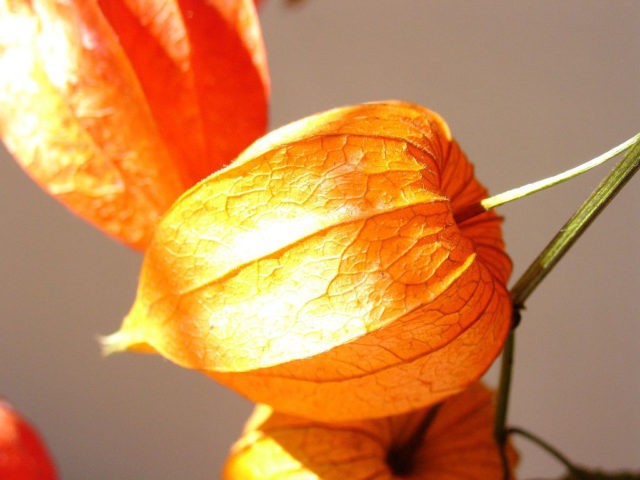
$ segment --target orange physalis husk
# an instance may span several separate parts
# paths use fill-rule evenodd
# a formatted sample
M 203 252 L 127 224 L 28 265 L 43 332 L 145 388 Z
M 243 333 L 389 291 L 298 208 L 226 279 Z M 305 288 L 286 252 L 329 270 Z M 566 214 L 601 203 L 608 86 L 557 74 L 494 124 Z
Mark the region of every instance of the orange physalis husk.
M 428 480 L 501 480 L 503 476 L 502 465 L 497 446 L 493 437 L 493 396 L 488 389 L 478 383 L 435 407 L 420 409 L 396 416 L 332 424 L 319 422 L 272 411 L 268 406 L 258 405 L 246 426 L 242 436 L 233 447 L 224 469 L 223 480 L 261 480 L 265 479 L 298 480 L 360 480 L 371 479 L 382 480 L 401 479 Z M 507 443 L 507 454 L 512 474 L 517 461 L 517 454 L 511 445 Z
M 486 197 L 486 191 L 474 178 L 472 168 L 439 115 L 412 104 L 388 102 L 340 108 L 301 120 L 263 137 L 246 150 L 233 164 L 203 181 L 182 196 L 163 219 L 146 254 L 136 301 L 119 332 L 105 339 L 105 350 L 155 351 L 185 367 L 200 370 L 253 400 L 287 413 L 329 421 L 392 415 L 431 404 L 458 392 L 480 377 L 498 355 L 510 326 L 511 306 L 505 285 L 512 265 L 503 250 L 499 217 L 491 211 L 456 224 L 455 212 Z
M 54 465 L 46 448 L 34 428 L 30 425 L 5 401 L 0 398 L 0 479 L 5 480 L 55 480 L 57 476 Z
M 232 161 L 242 149 L 265 132 L 267 117 L 268 76 L 263 45 L 254 3 L 250 0 L 67 0 L 0 0 L 0 136 L 26 171 L 51 194 L 109 234 L 137 248 L 145 248 L 160 217 L 181 193 L 204 177 Z

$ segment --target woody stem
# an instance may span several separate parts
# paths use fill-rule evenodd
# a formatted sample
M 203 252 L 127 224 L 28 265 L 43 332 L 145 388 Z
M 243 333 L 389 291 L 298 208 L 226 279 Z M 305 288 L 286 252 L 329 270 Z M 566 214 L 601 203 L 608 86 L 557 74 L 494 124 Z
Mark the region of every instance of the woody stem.
M 525 302 L 534 290 L 599 214 L 640 168 L 640 136 L 636 136 L 633 144 L 624 157 L 571 217 L 521 276 L 510 291 L 514 314 L 514 319 L 518 319 Z M 505 451 L 506 437 L 506 418 L 511 380 L 514 349 L 514 333 L 512 329 L 503 351 L 502 362 L 494 427 L 494 436 L 499 446 L 505 474 L 504 478 L 509 479 Z

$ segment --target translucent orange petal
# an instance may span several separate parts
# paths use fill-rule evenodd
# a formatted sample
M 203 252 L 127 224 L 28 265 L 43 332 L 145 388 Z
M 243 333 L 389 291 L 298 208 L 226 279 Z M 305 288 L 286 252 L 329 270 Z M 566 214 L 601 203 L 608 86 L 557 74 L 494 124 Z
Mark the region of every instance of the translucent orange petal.
M 511 265 L 503 250 L 498 218 L 491 212 L 457 226 L 448 189 L 474 202 L 487 194 L 473 177 L 471 167 L 451 138 L 444 122 L 434 112 L 401 102 L 348 107 L 313 116 L 272 133 L 253 144 L 234 164 L 207 179 L 182 196 L 162 221 L 144 262 L 137 299 L 120 332 L 109 338 L 110 348 L 156 351 L 179 364 L 203 371 L 247 396 L 286 412 L 328 420 L 349 419 L 391 415 L 433 403 L 464 388 L 482 375 L 499 352 L 510 324 L 510 303 L 505 284 Z M 463 182 L 450 180 L 450 168 L 462 175 Z
M 267 119 L 267 102 L 269 83 L 263 42 L 254 4 L 249 0 L 234 1 L 222 0 L 100 0 L 100 5 L 116 34 L 137 75 L 164 140 L 181 171 L 184 183 L 189 187 L 231 161 L 243 149 L 265 131 Z
M 421 409 L 397 416 L 333 424 L 319 422 L 272 411 L 269 407 L 260 404 L 249 421 L 241 438 L 234 446 L 224 468 L 223 480 L 254 480 L 272 478 L 287 480 L 362 480 L 374 478 L 380 480 L 403 479 L 426 480 L 496 480 L 502 478 L 502 467 L 497 448 L 492 436 L 493 424 L 493 405 L 491 392 L 479 384 L 473 384 L 467 390 L 445 401 L 438 409 L 422 435 L 418 433 L 420 426 L 431 412 L 427 409 Z M 418 435 L 419 440 L 402 465 L 408 472 L 395 472 L 387 458 L 410 442 L 413 435 Z M 515 467 L 517 455 L 509 444 L 508 452 L 511 468 Z
M 0 132 L 9 149 L 23 166 L 48 192 L 57 197 L 74 210 L 112 235 L 138 247 L 146 245 L 159 217 L 184 188 L 177 176 L 170 157 L 159 136 L 142 91 L 110 28 L 93 2 L 63 2 L 36 0 L 32 2 L 4 1 L 0 5 L 0 71 Z
M 35 430 L 6 402 L 0 398 L 0 477 L 4 480 L 55 480 L 57 477 L 54 465 L 44 445 Z
M 175 199 L 189 186 L 232 159 L 244 147 L 264 131 L 266 119 L 267 71 L 253 2 L 159 2 L 155 1 L 103 2 L 110 17 L 106 18 L 97 2 L 74 0 L 63 2 L 51 0 L 0 0 L 0 128 L 0 134 L 11 152 L 33 178 L 73 210 L 117 238 L 139 248 L 146 247 L 159 218 Z

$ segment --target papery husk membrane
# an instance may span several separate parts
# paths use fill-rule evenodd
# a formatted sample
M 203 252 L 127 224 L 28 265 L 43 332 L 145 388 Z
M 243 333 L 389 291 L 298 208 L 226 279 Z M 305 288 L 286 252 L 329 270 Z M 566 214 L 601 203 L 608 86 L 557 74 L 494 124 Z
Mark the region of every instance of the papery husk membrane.
M 212 176 L 181 197 L 161 223 L 144 263 L 137 300 L 119 333 L 109 339 L 113 349 L 154 350 L 181 365 L 200 370 L 256 401 L 267 403 L 284 412 L 326 420 L 340 420 L 390 415 L 433 403 L 459 391 L 482 375 L 497 355 L 509 329 L 510 304 L 505 285 L 511 267 L 500 237 L 499 217 L 489 212 L 458 225 L 454 220 L 455 207 L 486 197 L 486 190 L 474 179 L 472 169 L 436 113 L 402 102 L 345 107 L 302 120 L 259 140 L 229 167 Z

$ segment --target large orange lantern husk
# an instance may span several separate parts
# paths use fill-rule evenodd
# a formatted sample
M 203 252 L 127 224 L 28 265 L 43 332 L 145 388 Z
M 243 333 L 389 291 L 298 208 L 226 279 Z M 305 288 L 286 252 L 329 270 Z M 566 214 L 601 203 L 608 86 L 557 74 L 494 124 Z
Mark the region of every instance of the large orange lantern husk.
M 109 234 L 137 248 L 145 248 L 161 215 L 184 190 L 233 160 L 242 149 L 265 132 L 267 117 L 268 78 L 263 45 L 254 3 L 250 0 L 67 0 L 0 0 L 0 136 L 24 169 L 51 194 Z
M 272 411 L 268 406 L 259 405 L 250 419 L 240 440 L 234 445 L 224 468 L 223 480 L 261 480 L 269 478 L 284 480 L 383 480 L 402 479 L 425 480 L 503 480 L 502 462 L 493 435 L 493 404 L 491 392 L 480 384 L 474 384 L 463 392 L 446 400 L 439 407 L 424 408 L 396 416 L 340 423 L 324 423 Z M 507 444 L 507 456 L 512 475 L 518 457 L 511 445 Z
M 26 422 L 14 408 L 0 397 L 0 478 L 4 480 L 55 480 L 57 476 L 55 467 L 45 446 L 34 428 Z
M 137 299 L 119 332 L 106 339 L 106 351 L 124 350 L 155 351 L 185 367 L 200 370 L 253 400 L 287 413 L 330 421 L 391 415 L 432 404 L 459 391 L 481 376 L 499 353 L 510 326 L 510 301 L 505 287 L 511 264 L 503 249 L 499 218 L 491 211 L 456 224 L 455 213 L 487 196 L 485 190 L 474 178 L 472 168 L 440 117 L 423 107 L 391 102 L 341 108 L 304 119 L 274 132 L 257 141 L 230 166 L 206 179 L 181 197 L 162 220 L 144 260 Z

